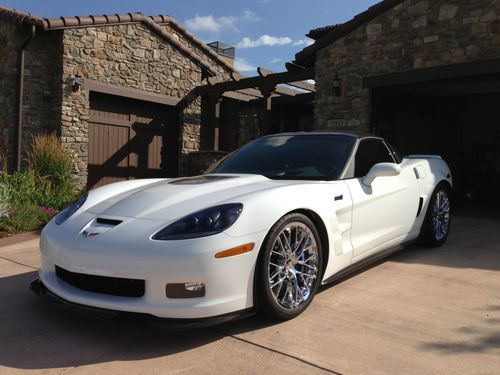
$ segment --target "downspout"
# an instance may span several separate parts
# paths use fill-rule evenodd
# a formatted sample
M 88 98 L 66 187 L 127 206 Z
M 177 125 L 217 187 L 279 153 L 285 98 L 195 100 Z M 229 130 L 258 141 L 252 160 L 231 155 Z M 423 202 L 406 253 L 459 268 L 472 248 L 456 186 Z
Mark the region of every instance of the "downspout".
M 23 113 L 23 106 L 24 84 L 24 71 L 25 51 L 28 45 L 33 39 L 35 37 L 36 29 L 35 25 L 31 25 L 30 28 L 29 34 L 26 39 L 21 46 L 20 51 L 19 76 L 19 89 L 18 112 L 17 137 L 16 170 L 20 170 L 21 165 L 22 151 L 22 135 Z

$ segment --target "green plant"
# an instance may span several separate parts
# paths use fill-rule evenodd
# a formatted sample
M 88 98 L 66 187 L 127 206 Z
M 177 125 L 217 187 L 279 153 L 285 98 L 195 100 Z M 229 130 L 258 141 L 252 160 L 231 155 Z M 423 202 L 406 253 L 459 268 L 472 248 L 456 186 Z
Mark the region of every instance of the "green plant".
M 27 205 L 48 207 L 59 210 L 68 205 L 75 197 L 75 190 L 70 182 L 61 186 L 56 186 L 47 177 L 39 177 L 33 170 L 19 171 L 9 175 L 4 175 L 0 184 L 0 190 L 3 189 L 8 192 L 6 201 L 13 206 L 22 206 Z
M 70 157 L 63 148 L 58 138 L 54 133 L 49 134 L 40 135 L 33 138 L 31 146 L 31 151 L 28 156 L 30 169 L 34 171 L 36 175 L 43 179 L 49 180 L 53 187 L 59 189 L 67 189 L 68 185 L 72 185 L 72 162 Z
M 76 191 L 72 175 L 71 158 L 64 151 L 57 137 L 52 134 L 34 137 L 33 140 L 29 160 L 30 169 L 18 171 L 11 174 L 5 172 L 0 175 L 0 237 L 22 231 L 30 231 L 39 229 L 44 226 L 57 211 L 62 209 L 75 199 Z M 0 165 L 4 164 L 0 159 Z
M 43 207 L 33 206 L 27 205 L 29 206 L 15 206 L 11 208 L 9 218 L 7 219 L 3 219 L 4 225 L 13 228 L 18 231 L 32 231 L 40 229 L 46 224 L 55 213 L 54 211 L 48 211 Z

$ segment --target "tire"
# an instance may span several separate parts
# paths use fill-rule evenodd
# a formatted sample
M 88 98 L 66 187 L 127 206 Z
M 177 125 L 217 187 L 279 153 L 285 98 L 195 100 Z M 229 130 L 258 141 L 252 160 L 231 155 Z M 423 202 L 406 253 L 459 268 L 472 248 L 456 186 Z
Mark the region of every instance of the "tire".
M 428 206 L 421 232 L 420 240 L 425 245 L 433 247 L 439 247 L 445 243 L 449 234 L 451 226 L 451 189 L 446 185 L 440 182 L 433 192 Z
M 292 213 L 284 216 L 274 224 L 263 243 L 257 266 L 256 283 L 256 299 L 258 311 L 270 317 L 285 320 L 293 318 L 299 315 L 309 306 L 315 295 L 321 280 L 323 255 L 320 236 L 313 222 L 303 214 L 297 213 Z

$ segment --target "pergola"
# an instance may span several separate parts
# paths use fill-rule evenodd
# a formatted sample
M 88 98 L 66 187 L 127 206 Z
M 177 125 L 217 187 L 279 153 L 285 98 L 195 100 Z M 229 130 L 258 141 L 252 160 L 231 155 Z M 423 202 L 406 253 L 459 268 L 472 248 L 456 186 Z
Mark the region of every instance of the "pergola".
M 253 103 L 264 110 L 263 121 L 261 125 L 261 134 L 269 134 L 270 113 L 274 105 L 281 104 L 308 103 L 315 101 L 315 85 L 305 81 L 314 78 L 314 69 L 301 69 L 286 65 L 289 71 L 276 73 L 261 67 L 257 68 L 258 76 L 246 77 L 237 73 L 232 73 L 230 81 L 222 81 L 215 77 L 206 78 L 206 84 L 197 88 L 195 95 L 207 98 L 210 105 L 207 126 L 213 129 L 213 151 L 219 151 L 219 138 L 222 98 L 229 98 L 248 103 Z

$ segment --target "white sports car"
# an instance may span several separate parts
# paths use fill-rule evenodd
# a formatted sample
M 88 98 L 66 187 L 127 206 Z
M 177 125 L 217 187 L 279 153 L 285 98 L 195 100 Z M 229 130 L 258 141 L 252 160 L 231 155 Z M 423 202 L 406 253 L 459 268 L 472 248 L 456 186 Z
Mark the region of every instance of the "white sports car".
M 182 324 L 210 324 L 257 311 L 282 319 L 293 318 L 305 310 L 311 302 L 320 284 L 326 284 L 367 263 L 397 250 L 404 244 L 420 239 L 435 247 L 446 242 L 450 227 L 450 204 L 452 181 L 448 165 L 438 156 L 412 156 L 401 158 L 392 146 L 379 137 L 349 132 L 312 132 L 271 135 L 253 141 L 217 163 L 205 175 L 186 178 L 133 180 L 105 186 L 89 192 L 56 216 L 43 230 L 41 238 L 41 269 L 32 289 L 69 307 L 116 317 L 135 316 L 175 319 Z

